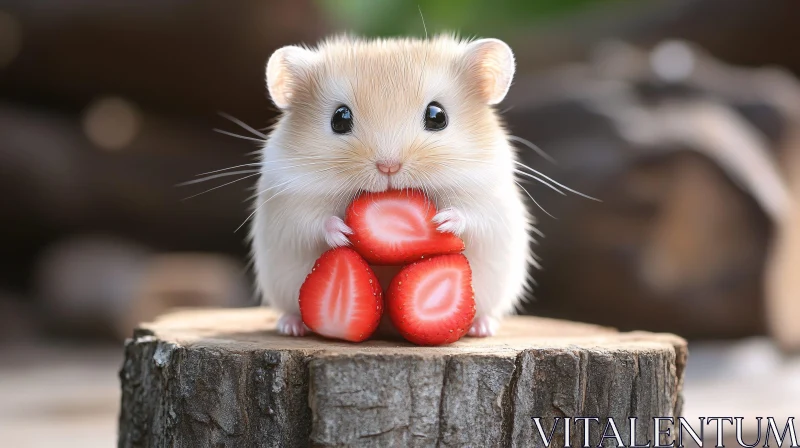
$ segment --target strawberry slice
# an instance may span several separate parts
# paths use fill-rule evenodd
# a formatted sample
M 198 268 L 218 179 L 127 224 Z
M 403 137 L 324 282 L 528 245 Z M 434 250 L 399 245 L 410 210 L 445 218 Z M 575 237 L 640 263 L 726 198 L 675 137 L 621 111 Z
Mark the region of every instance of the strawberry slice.
M 315 263 L 314 267 L 300 288 L 299 303 L 302 320 L 311 330 L 323 336 L 355 342 L 359 342 L 368 339 L 379 325 L 383 309 L 383 294 L 377 278 L 371 268 L 353 249 L 343 247 L 326 251 Z
M 389 318 L 402 336 L 411 342 L 421 345 L 435 345 L 448 344 L 458 340 L 468 332 L 475 315 L 475 306 L 471 271 L 467 258 L 459 253 L 434 257 L 417 262 L 402 269 L 392 281 L 386 295 L 386 305 Z
M 458 253 L 464 250 L 464 242 L 458 237 L 450 233 L 439 232 L 432 220 L 437 212 L 435 205 L 421 192 L 414 190 L 390 190 L 378 193 L 365 193 L 356 198 L 346 210 L 344 222 L 353 230 L 353 234 L 349 237 L 352 247 L 370 263 L 376 265 L 401 265 L 415 261 L 427 256 Z

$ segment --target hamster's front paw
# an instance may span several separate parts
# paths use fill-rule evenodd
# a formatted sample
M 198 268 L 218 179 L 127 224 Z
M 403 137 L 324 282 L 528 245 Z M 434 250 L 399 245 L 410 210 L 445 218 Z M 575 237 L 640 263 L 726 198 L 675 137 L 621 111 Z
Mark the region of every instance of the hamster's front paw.
M 346 225 L 342 219 L 336 216 L 331 216 L 325 221 L 324 228 L 324 234 L 326 243 L 332 248 L 350 245 L 350 243 L 347 235 L 350 235 L 354 232 Z
M 304 336 L 310 332 L 303 322 L 301 316 L 297 314 L 286 313 L 281 316 L 277 324 L 277 329 L 278 333 L 289 336 Z
M 459 236 L 466 230 L 466 218 L 462 212 L 454 208 L 446 208 L 441 210 L 433 217 L 432 222 L 438 225 L 437 230 L 441 232 L 448 232 Z
M 471 327 L 468 332 L 468 336 L 475 337 L 486 337 L 493 336 L 496 332 L 499 326 L 499 321 L 495 318 L 488 316 L 480 316 L 475 318 Z

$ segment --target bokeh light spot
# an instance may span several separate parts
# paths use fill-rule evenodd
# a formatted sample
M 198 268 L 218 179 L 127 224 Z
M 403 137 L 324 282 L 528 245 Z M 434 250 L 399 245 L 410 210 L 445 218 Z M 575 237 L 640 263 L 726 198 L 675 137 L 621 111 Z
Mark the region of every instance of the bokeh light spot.
M 125 99 L 117 97 L 104 97 L 94 101 L 86 108 L 83 118 L 83 130 L 91 142 L 100 148 L 113 151 L 123 149 L 131 143 L 139 132 L 141 121 L 141 115 L 135 105 Z

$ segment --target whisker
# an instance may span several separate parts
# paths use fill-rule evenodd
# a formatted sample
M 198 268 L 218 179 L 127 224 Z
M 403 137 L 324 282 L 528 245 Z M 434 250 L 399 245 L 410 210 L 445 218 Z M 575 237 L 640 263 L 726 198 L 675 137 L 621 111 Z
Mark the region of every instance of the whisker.
M 509 233 L 512 233 L 505 219 L 503 219 L 503 214 L 499 213 L 498 209 L 493 201 L 487 202 L 495 212 L 491 215 L 500 221 Z M 479 203 L 473 194 L 466 188 L 462 185 L 458 183 L 458 188 L 475 203 Z M 476 179 L 472 179 L 480 186 L 482 185 L 488 188 L 483 181 Z M 449 167 L 465 174 L 463 175 L 469 175 L 469 173 L 461 169 L 454 167 Z M 453 188 L 449 187 L 455 196 L 457 195 Z
M 603 202 L 596 198 L 592 197 L 570 188 L 558 182 L 536 170 L 520 162 L 515 160 L 515 163 L 528 169 L 540 176 L 558 186 L 568 191 L 585 198 L 599 202 Z
M 260 162 L 256 163 L 251 163 L 233 166 L 216 170 L 206 172 L 195 175 L 198 176 L 202 176 L 221 172 L 233 169 L 246 167 L 257 166 L 261 166 L 264 164 Z
M 564 195 L 566 194 L 554 186 L 546 182 L 546 181 L 531 174 L 515 169 L 514 171 L 519 174 L 529 177 L 536 180 L 544 185 L 560 194 Z M 447 160 L 454 160 L 467 162 L 484 163 L 488 163 L 479 160 L 475 160 L 462 158 L 457 158 L 449 157 L 439 163 L 447 165 Z M 524 166 L 530 169 L 527 165 L 522 165 Z M 537 173 L 541 175 L 541 173 Z
M 256 214 L 261 207 L 262 207 L 268 202 L 282 192 L 291 187 L 287 185 L 287 187 L 280 191 L 276 193 L 262 203 L 248 215 L 248 217 L 235 229 L 233 233 L 237 232 Z
M 551 189 L 556 192 L 562 195 L 566 194 L 554 186 L 548 183 L 542 179 L 529 173 L 519 170 L 514 170 L 514 172 L 533 179 L 537 181 Z
M 522 189 L 536 206 L 546 214 L 552 218 L 557 219 L 543 208 L 530 194 L 527 190 L 523 187 L 518 182 L 514 181 L 517 185 L 518 187 Z
M 287 166 L 280 166 L 264 170 L 243 170 L 239 171 L 216 174 L 199 179 L 192 180 L 177 184 L 176 186 L 184 186 L 203 182 L 217 178 L 222 177 L 239 174 L 258 173 L 266 174 L 271 172 L 289 169 L 306 166 L 325 164 L 330 162 L 321 161 L 316 162 L 312 162 Z M 263 164 L 249 164 L 256 166 Z
M 213 175 L 198 179 L 196 179 L 176 184 L 177 188 L 178 187 L 186 186 L 211 180 L 222 177 L 225 177 L 234 175 L 245 174 L 258 173 L 258 170 L 243 170 L 239 171 L 236 171 L 218 174 Z
M 200 193 L 185 198 L 181 201 L 185 201 L 201 195 L 232 184 L 258 175 L 261 173 L 257 172 L 256 173 L 248 175 L 238 179 L 226 183 L 209 189 Z
M 546 182 L 544 179 L 572 193 L 594 201 L 603 202 L 600 200 L 570 188 L 560 183 L 527 165 L 516 160 L 513 160 L 514 163 L 525 168 L 542 177 L 542 178 L 537 177 L 530 173 L 514 169 L 515 172 L 536 180 L 552 189 L 560 194 L 564 195 L 565 194 L 554 186 Z M 439 163 L 445 163 L 450 160 L 463 161 L 473 163 L 489 163 L 482 160 L 442 156 Z
M 525 145 L 550 162 L 556 165 L 558 164 L 556 160 L 539 147 L 530 141 L 520 137 L 512 135 L 509 135 L 508 138 L 509 140 L 514 141 L 521 143 Z
M 224 112 L 219 112 L 219 115 L 225 118 L 238 125 L 244 129 L 249 131 L 255 135 L 262 138 L 266 140 L 268 138 L 267 135 L 259 131 L 248 125 L 242 121 Z
M 220 129 L 214 127 L 213 131 L 222 134 L 241 139 L 253 141 L 261 143 L 264 143 L 264 140 L 256 138 L 245 136 L 244 136 Z
M 272 194 L 269 198 L 264 201 L 253 210 L 248 216 L 234 231 L 234 233 L 238 232 L 258 211 L 262 207 L 271 200 L 285 191 L 292 187 L 289 185 L 279 191 Z M 288 184 L 300 177 L 303 177 L 310 174 L 316 174 L 320 172 L 329 170 L 334 168 L 333 167 L 309 173 L 306 173 L 288 181 L 278 185 L 263 190 L 256 195 L 257 196 L 273 188 Z M 302 185 L 301 188 L 309 183 L 310 181 Z M 338 172 L 344 171 L 343 169 Z
M 254 194 L 248 199 L 256 198 L 262 194 L 270 190 L 280 186 L 288 184 L 292 182 L 297 179 L 313 174 L 317 174 L 334 169 L 335 167 L 330 167 L 319 170 L 313 171 L 307 173 L 301 174 L 293 178 L 274 186 L 269 187 Z
M 318 157 L 292 157 L 285 160 L 265 161 L 238 165 L 220 169 L 197 174 L 196 176 L 202 176 L 216 173 L 228 170 L 246 167 L 264 166 L 273 163 L 279 163 L 287 161 L 292 162 L 307 160 L 322 160 Z M 329 160 L 329 163 L 341 163 L 341 161 L 335 160 Z

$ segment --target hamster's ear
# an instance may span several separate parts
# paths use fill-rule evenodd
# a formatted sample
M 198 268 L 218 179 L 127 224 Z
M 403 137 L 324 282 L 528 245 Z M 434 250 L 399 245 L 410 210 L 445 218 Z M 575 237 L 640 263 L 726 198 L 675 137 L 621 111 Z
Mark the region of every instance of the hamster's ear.
M 284 110 L 289 107 L 294 92 L 312 63 L 315 53 L 310 50 L 296 46 L 285 46 L 275 51 L 269 59 L 266 69 L 267 86 L 270 96 L 277 107 Z
M 481 39 L 469 43 L 465 53 L 467 69 L 472 76 L 475 83 L 485 101 L 490 105 L 496 104 L 503 100 L 510 86 L 515 70 L 515 62 L 513 52 L 507 44 L 497 39 Z

